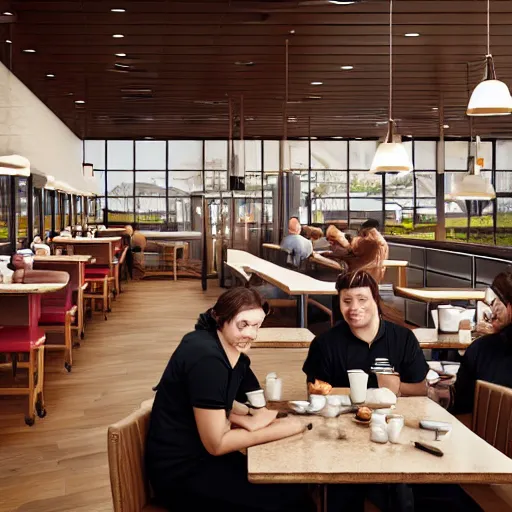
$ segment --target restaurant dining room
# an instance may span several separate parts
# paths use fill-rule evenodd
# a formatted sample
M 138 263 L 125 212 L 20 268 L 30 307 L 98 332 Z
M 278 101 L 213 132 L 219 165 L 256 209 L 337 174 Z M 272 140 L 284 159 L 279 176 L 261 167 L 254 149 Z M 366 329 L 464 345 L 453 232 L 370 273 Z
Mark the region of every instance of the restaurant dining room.
M 512 1 L 503 0 L 0 0 L 0 512 L 433 512 L 512 512 L 512 95 Z

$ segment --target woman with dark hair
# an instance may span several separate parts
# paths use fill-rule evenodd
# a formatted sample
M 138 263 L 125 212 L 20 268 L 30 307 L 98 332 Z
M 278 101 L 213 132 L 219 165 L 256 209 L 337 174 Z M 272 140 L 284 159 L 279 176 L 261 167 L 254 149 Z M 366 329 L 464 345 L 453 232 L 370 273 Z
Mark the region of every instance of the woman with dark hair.
M 493 305 L 493 325 L 495 332 L 477 339 L 469 346 L 465 353 L 459 370 L 451 399 L 452 407 L 452 412 L 457 414 L 470 413 L 473 409 L 476 381 L 481 380 L 512 388 L 512 267 L 496 276 L 492 284 L 491 288 L 496 295 Z
M 177 510 L 202 511 L 218 506 L 218 510 L 253 512 L 307 510 L 305 488 L 291 485 L 278 486 L 249 484 L 247 477 L 247 460 L 240 450 L 256 445 L 288 437 L 305 431 L 305 424 L 296 417 L 277 418 L 277 411 L 249 409 L 238 402 L 246 402 L 246 394 L 261 388 L 250 367 L 250 361 L 246 354 L 255 338 L 269 308 L 256 291 L 245 288 L 234 288 L 222 294 L 212 309 L 200 316 L 194 331 L 185 336 L 173 354 L 158 385 L 152 412 L 147 443 L 146 464 L 148 475 L 158 500 L 162 505 Z
M 349 387 L 348 369 L 361 369 L 370 374 L 368 387 L 387 387 L 397 394 L 405 396 L 419 396 L 427 394 L 426 378 L 429 368 L 418 342 L 412 331 L 406 328 L 385 320 L 381 316 L 380 300 L 378 285 L 371 275 L 363 271 L 340 274 L 335 285 L 339 295 L 339 305 L 343 319 L 332 328 L 318 337 L 312 342 L 303 369 L 309 383 L 318 380 L 327 382 L 334 387 Z M 378 358 L 386 358 L 395 370 L 395 375 L 376 375 L 369 372 Z

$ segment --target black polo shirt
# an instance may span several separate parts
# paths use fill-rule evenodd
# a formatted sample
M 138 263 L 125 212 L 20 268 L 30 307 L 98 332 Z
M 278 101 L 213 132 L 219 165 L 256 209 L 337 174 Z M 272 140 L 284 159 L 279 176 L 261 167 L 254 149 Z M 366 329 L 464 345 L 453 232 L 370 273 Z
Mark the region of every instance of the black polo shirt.
M 508 325 L 501 332 L 481 337 L 475 341 L 467 348 L 458 372 L 455 387 L 455 400 L 452 412 L 459 414 L 472 412 L 474 403 L 476 381 L 481 380 L 512 388 L 512 325 Z
M 245 402 L 245 393 L 261 388 L 250 368 L 250 359 L 243 353 L 233 368 L 230 363 L 217 335 L 214 320 L 207 314 L 201 316 L 195 331 L 186 335 L 173 354 L 158 385 L 151 416 L 147 441 L 146 464 L 148 475 L 153 484 L 160 489 L 167 484 L 192 473 L 202 461 L 211 456 L 204 447 L 200 439 L 193 412 L 193 407 L 205 409 L 224 409 L 228 417 L 235 399 Z
M 377 358 L 387 358 L 398 373 L 402 382 L 409 383 L 418 383 L 424 381 L 429 369 L 423 353 L 415 336 L 411 330 L 381 319 L 379 330 L 374 341 L 370 344 L 356 337 L 345 321 L 338 322 L 333 328 L 314 339 L 310 347 L 303 369 L 309 383 L 317 379 L 327 382 L 334 387 L 350 387 L 347 371 L 353 369 L 361 369 L 369 373 L 368 388 L 378 387 L 376 376 L 369 371 Z

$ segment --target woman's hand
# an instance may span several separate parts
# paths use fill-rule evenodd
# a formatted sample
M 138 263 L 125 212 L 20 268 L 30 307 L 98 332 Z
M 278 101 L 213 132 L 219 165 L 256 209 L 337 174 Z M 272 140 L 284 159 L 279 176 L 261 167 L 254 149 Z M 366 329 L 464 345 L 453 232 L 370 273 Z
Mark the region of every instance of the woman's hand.
M 229 419 L 231 423 L 252 432 L 259 430 L 268 426 L 276 419 L 278 411 L 273 411 L 263 408 L 258 410 L 252 409 L 252 416 L 235 414 L 231 412 Z
M 269 428 L 276 431 L 279 438 L 284 438 L 288 437 L 305 432 L 308 428 L 308 423 L 300 419 L 296 416 L 288 416 L 288 417 L 280 419 L 275 420 Z

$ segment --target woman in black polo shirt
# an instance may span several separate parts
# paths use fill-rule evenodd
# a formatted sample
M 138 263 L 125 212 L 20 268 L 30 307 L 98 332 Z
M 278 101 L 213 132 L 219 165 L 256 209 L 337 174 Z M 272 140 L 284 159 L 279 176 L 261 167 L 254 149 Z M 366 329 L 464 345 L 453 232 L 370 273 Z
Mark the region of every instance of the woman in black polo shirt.
M 172 510 L 206 510 L 217 504 L 222 511 L 292 511 L 307 510 L 304 488 L 290 485 L 252 485 L 247 480 L 247 458 L 239 451 L 249 447 L 294 435 L 304 431 L 305 425 L 295 417 L 276 419 L 277 413 L 264 408 L 247 415 L 237 402 L 246 402 L 246 393 L 261 388 L 250 367 L 250 359 L 245 354 L 254 340 L 267 312 L 267 306 L 256 291 L 244 288 L 234 288 L 221 295 L 213 308 L 200 316 L 194 331 L 185 336 L 173 354 L 158 385 L 152 412 L 147 442 L 146 468 L 158 501 Z

